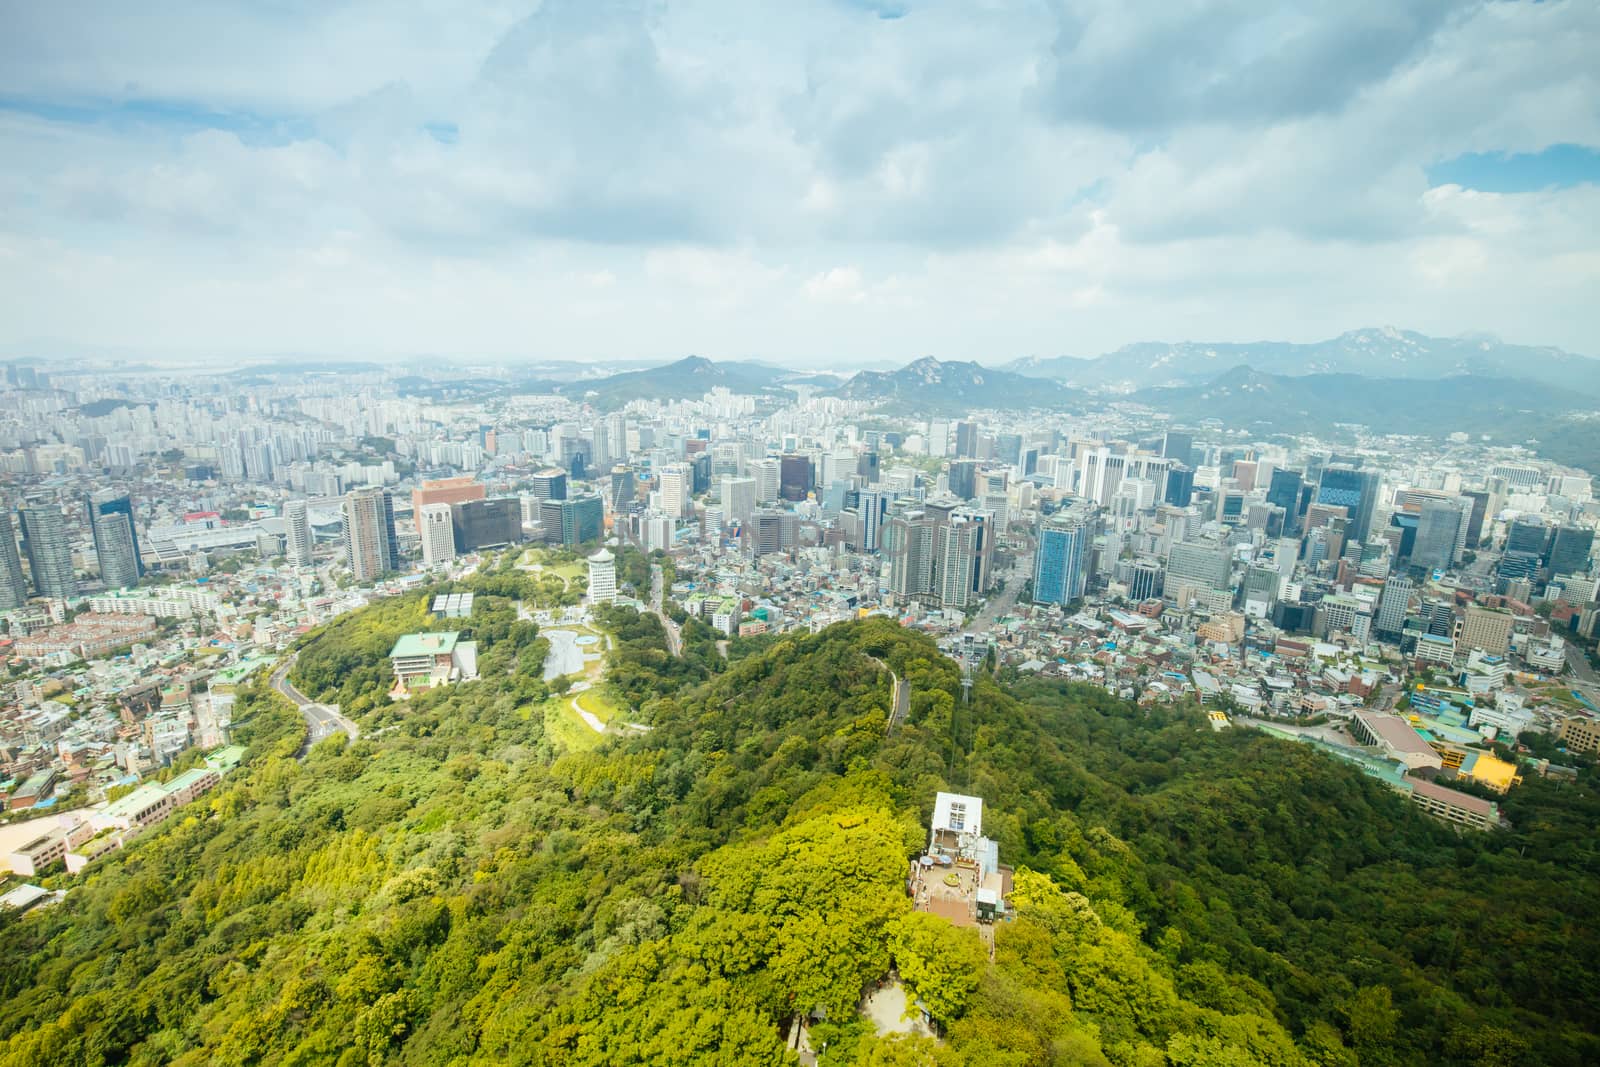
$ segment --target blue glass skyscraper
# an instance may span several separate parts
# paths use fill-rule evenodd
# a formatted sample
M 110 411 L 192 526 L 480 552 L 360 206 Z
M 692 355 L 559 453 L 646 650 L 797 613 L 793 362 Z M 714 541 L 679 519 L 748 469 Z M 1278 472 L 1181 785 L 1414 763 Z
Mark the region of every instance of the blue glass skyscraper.
M 1075 512 L 1055 515 L 1041 527 L 1035 563 L 1033 597 L 1035 603 L 1066 604 L 1081 597 L 1085 589 L 1087 545 L 1092 532 L 1084 514 Z

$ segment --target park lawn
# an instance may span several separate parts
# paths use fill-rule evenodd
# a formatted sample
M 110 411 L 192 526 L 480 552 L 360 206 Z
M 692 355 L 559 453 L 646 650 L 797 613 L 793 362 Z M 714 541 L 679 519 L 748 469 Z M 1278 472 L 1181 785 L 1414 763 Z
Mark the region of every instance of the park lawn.
M 553 697 L 534 709 L 542 711 L 546 734 L 562 750 L 570 752 L 582 752 L 595 748 L 603 737 L 590 728 L 573 710 L 568 697 Z
M 591 688 L 580 693 L 575 697 L 580 708 L 592 714 L 602 722 L 607 723 L 622 716 L 623 710 L 602 688 Z

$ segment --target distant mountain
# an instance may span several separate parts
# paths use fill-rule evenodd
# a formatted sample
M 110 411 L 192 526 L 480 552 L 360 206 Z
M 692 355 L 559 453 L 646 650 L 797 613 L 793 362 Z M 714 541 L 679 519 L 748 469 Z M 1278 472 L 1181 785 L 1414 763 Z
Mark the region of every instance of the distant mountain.
M 979 408 L 1056 407 L 1085 400 L 1083 392 L 1064 385 L 1003 370 L 990 369 L 969 361 L 940 361 L 927 356 L 894 371 L 860 371 L 837 389 L 835 394 L 849 399 L 882 401 L 915 412 L 962 413 Z
M 1351 331 L 1327 341 L 1305 344 L 1280 342 L 1236 343 L 1136 343 L 1092 359 L 1028 358 L 1005 365 L 1009 371 L 1066 382 L 1084 388 L 1123 392 L 1152 387 L 1202 384 L 1234 366 L 1246 365 L 1266 373 L 1281 375 L 1354 374 L 1379 378 L 1427 379 L 1466 375 L 1526 379 L 1600 395 L 1600 360 L 1552 348 L 1508 344 L 1492 337 L 1439 338 L 1389 327 Z
M 1600 399 L 1577 391 L 1525 380 L 1462 374 L 1432 379 L 1335 374 L 1278 375 L 1238 366 L 1201 385 L 1149 388 L 1130 394 L 1126 399 L 1169 413 L 1180 423 L 1196 424 L 1212 418 L 1229 427 L 1264 432 L 1319 432 L 1340 424 L 1362 424 L 1375 431 L 1435 435 L 1458 431 L 1493 434 L 1509 441 L 1522 441 L 1564 414 L 1600 410 Z
M 724 387 L 736 393 L 755 394 L 780 390 L 782 380 L 796 376 L 793 372 L 764 364 L 748 362 L 716 362 L 697 356 L 690 356 L 669 364 L 568 383 L 560 391 L 576 400 L 587 399 L 596 406 L 604 408 L 620 407 L 635 399 L 683 400 L 698 399 L 715 387 Z

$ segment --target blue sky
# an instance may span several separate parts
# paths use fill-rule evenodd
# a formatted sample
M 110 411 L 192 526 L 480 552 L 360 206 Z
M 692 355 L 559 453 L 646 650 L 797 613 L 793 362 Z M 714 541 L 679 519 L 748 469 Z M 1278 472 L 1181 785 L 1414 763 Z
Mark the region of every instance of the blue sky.
M 176 0 L 155 7 L 68 0 L 0 12 L 0 355 L 111 352 L 177 359 L 243 359 L 288 352 L 392 359 L 433 353 L 463 359 L 757 357 L 805 363 L 1094 354 L 1137 340 L 1306 340 L 1387 323 L 1444 335 L 1478 330 L 1600 355 L 1600 110 L 1600 5 L 1442 0 L 1131 5 L 1103 0 L 821 0 L 777 6 L 670 0 L 215 2 Z
M 1555 144 L 1536 152 L 1488 152 L 1466 153 L 1428 168 L 1430 185 L 1454 184 L 1468 189 L 1493 193 L 1523 193 L 1600 183 L 1600 150 L 1580 145 Z

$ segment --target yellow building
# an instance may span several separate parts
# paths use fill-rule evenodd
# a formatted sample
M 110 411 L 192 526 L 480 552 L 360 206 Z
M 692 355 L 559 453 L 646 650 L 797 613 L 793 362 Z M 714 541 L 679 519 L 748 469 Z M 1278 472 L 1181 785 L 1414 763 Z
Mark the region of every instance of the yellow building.
M 1453 771 L 1460 778 L 1468 779 L 1500 793 L 1505 793 L 1513 785 L 1520 783 L 1521 779 L 1514 763 L 1502 760 L 1488 752 L 1449 743 L 1436 741 L 1431 743 L 1435 751 L 1439 753 L 1443 769 Z

